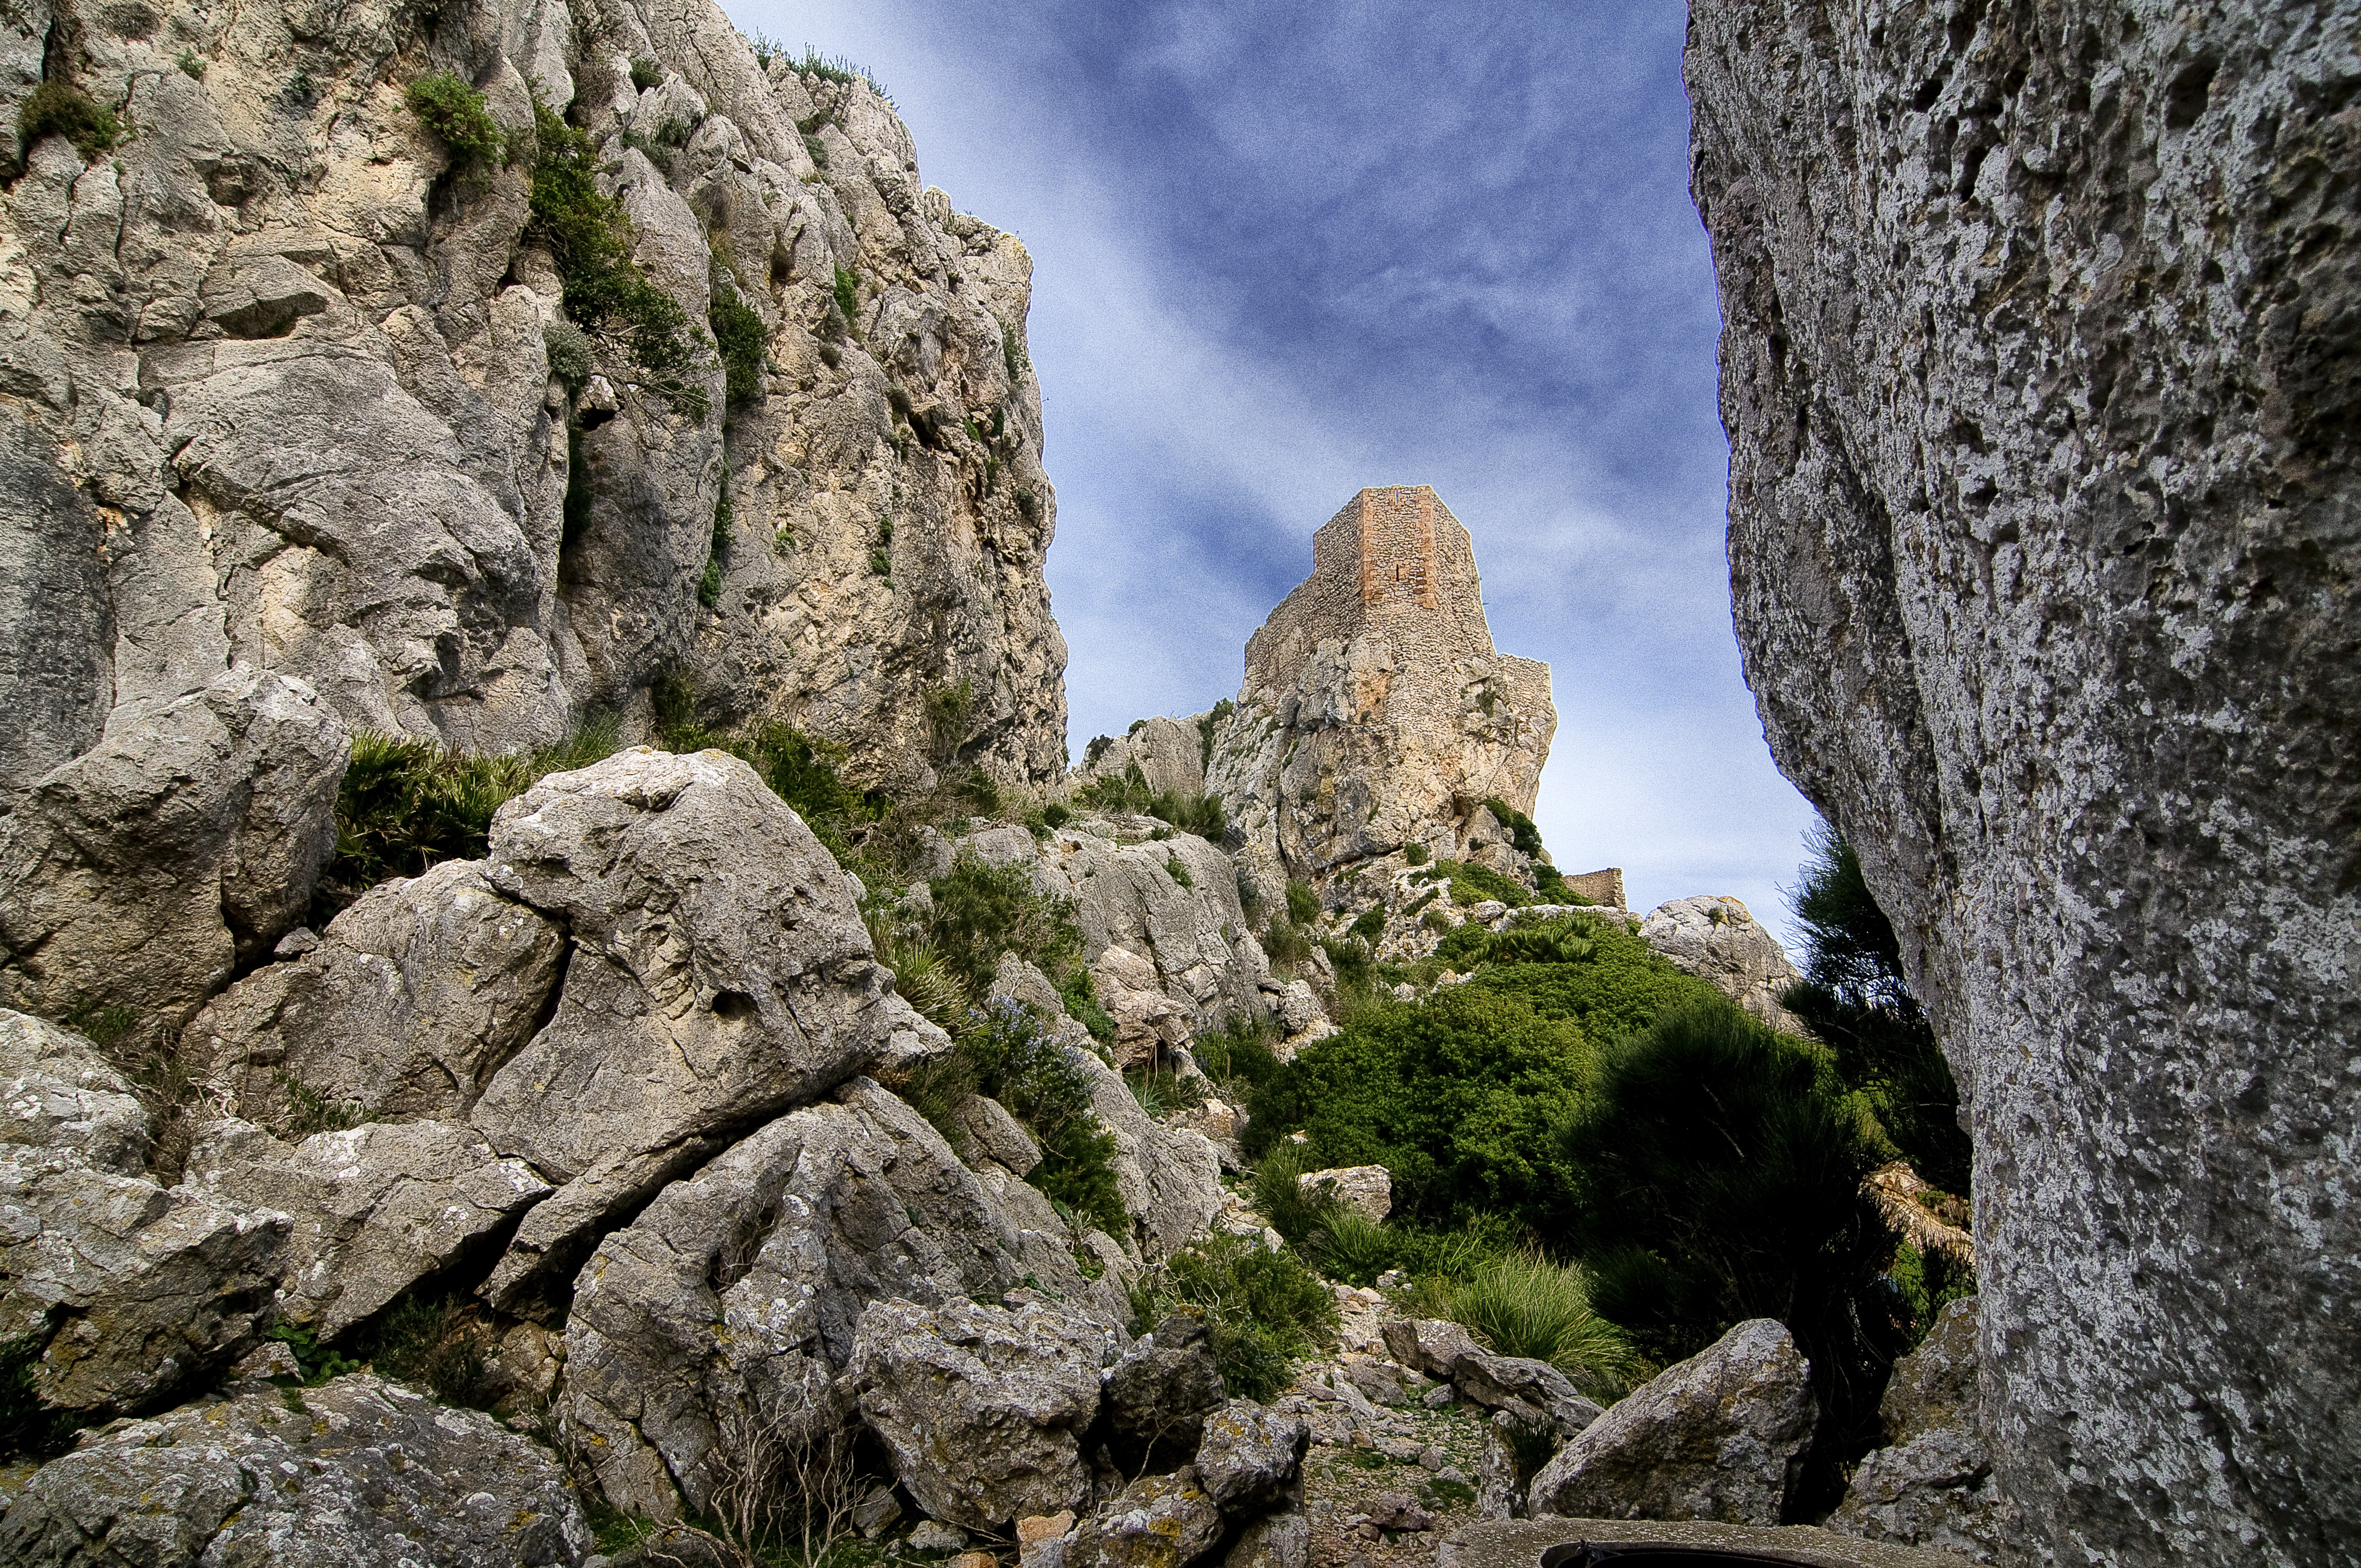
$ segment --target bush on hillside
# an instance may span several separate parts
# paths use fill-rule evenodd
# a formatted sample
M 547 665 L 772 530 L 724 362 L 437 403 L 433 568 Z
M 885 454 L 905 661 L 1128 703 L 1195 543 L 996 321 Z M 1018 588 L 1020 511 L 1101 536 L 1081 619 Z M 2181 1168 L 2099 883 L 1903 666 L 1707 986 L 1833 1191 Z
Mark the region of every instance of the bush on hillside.
M 1446 1224 L 1483 1210 L 1538 1223 L 1554 1212 L 1565 1178 L 1551 1131 L 1577 1109 L 1593 1073 L 1593 1048 L 1579 1025 L 1543 1017 L 1518 997 L 1473 986 L 1450 987 L 1424 1005 L 1368 1008 L 1355 1015 L 1342 1033 L 1309 1047 L 1249 1101 L 1248 1145 L 1257 1154 L 1299 1126 L 1310 1135 L 1307 1157 L 1322 1166 L 1384 1165 L 1393 1176 L 1396 1213 L 1428 1224 Z
M 1477 863 L 1443 859 L 1413 874 L 1413 881 L 1449 887 L 1454 904 L 1463 908 L 1488 901 L 1498 901 L 1515 908 L 1536 902 L 1534 893 L 1512 878 Z
M 942 960 L 980 995 L 988 988 L 1002 954 L 1011 952 L 1041 969 L 1055 982 L 1079 962 L 1082 940 L 1071 901 L 1043 894 L 1022 867 L 997 867 L 962 854 L 950 872 L 931 880 L 932 909 L 926 929 Z
M 1595 1091 L 1557 1139 L 1571 1197 L 1564 1237 L 1594 1271 L 1593 1301 L 1653 1359 L 1667 1362 L 1696 1354 L 1742 1319 L 1773 1316 L 1786 1323 L 1807 1359 L 1825 1418 L 1813 1453 L 1820 1484 L 1873 1432 L 1875 1409 L 1892 1357 L 1907 1341 L 1887 1306 L 1880 1275 L 1896 1245 L 1861 1184 L 1882 1158 L 1876 1137 L 1825 1048 L 1773 1033 L 1720 998 L 1674 1012 L 1600 1053 Z
M 487 97 L 454 72 L 447 71 L 417 78 L 405 90 L 405 103 L 421 122 L 444 143 L 458 164 L 489 163 L 502 155 L 503 137 L 489 113 Z
M 17 124 L 20 161 L 44 136 L 54 135 L 64 137 L 87 161 L 94 159 L 116 144 L 121 129 L 115 114 L 67 82 L 44 81 L 33 89 L 20 104 Z
M 1164 1264 L 1144 1274 L 1129 1289 L 1135 1332 L 1148 1330 L 1177 1307 L 1194 1308 L 1204 1314 L 1213 1354 L 1229 1396 L 1268 1402 L 1288 1387 L 1293 1363 L 1334 1337 L 1338 1313 L 1329 1288 L 1296 1257 L 1224 1233 L 1211 1231 Z
M 1666 1011 L 1719 996 L 1708 982 L 1681 972 L 1619 919 L 1576 915 L 1494 934 L 1474 925 L 1457 927 L 1440 941 L 1435 957 L 1455 967 L 1481 966 L 1470 984 L 1520 997 L 1544 1017 L 1577 1022 L 1591 1038 L 1604 1042 L 1645 1027 Z M 1545 951 L 1558 954 L 1560 961 L 1534 961 L 1527 956 Z
M 368 888 L 394 876 L 416 876 L 445 859 L 479 859 L 487 853 L 489 828 L 499 806 L 549 773 L 586 767 L 615 751 L 618 735 L 611 718 L 593 719 L 566 742 L 527 753 L 493 758 L 453 750 L 429 740 L 362 731 L 355 736 L 336 803 L 336 850 L 324 879 L 324 896 L 337 910 Z
M 1649 1365 L 1622 1330 L 1593 1310 L 1589 1278 L 1579 1266 L 1554 1262 L 1534 1250 L 1521 1248 L 1494 1253 L 1444 1287 L 1439 1314 L 1464 1325 L 1488 1348 L 1499 1354 L 1543 1361 L 1557 1367 L 1587 1394 L 1602 1403 L 1612 1403 L 1649 1373 Z
M 1090 808 L 1113 813 L 1151 816 L 1211 842 L 1220 843 L 1227 829 L 1224 808 L 1217 795 L 1151 790 L 1137 764 L 1132 763 L 1122 775 L 1093 779 L 1076 793 L 1075 800 Z

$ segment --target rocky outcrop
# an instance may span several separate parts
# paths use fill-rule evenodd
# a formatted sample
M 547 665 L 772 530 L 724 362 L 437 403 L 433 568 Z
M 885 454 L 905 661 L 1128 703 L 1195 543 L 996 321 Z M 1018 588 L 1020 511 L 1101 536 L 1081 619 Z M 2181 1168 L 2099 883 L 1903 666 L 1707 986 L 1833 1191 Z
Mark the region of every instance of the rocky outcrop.
M 1781 996 L 1803 978 L 1787 958 L 1776 937 L 1753 918 L 1744 904 L 1734 896 L 1699 896 L 1671 901 L 1656 907 L 1641 924 L 1640 934 L 1651 947 L 1685 972 L 1708 981 L 1749 1014 L 1775 1030 L 1802 1035 L 1805 1026 L 1782 1004 Z
M 395 879 L 370 889 L 332 922 L 316 945 L 291 961 L 268 965 L 216 998 L 183 1035 L 183 1054 L 208 1063 L 207 1075 L 237 1115 L 282 1130 L 303 1111 L 321 1107 L 370 1118 L 467 1117 L 492 1078 L 543 1025 L 560 976 L 567 939 L 561 925 L 494 890 L 480 861 L 447 861 L 413 879 Z
M 0 1558 L 30 1568 L 93 1568 L 132 1562 L 152 1568 L 267 1562 L 286 1568 L 400 1568 L 424 1562 L 496 1568 L 576 1568 L 592 1550 L 592 1535 L 574 1489 L 552 1454 L 484 1413 L 450 1408 L 365 1374 L 294 1394 L 249 1385 L 228 1399 L 191 1405 L 155 1420 L 119 1422 L 33 1475 L 0 1518 Z
M 40 1354 L 30 1368 L 28 1391 L 44 1406 L 99 1417 L 150 1409 L 205 1386 L 244 1354 L 270 1322 L 291 1224 L 287 1215 L 183 1188 L 162 1189 L 146 1174 L 148 1123 L 129 1083 L 84 1038 L 38 1019 L 0 1012 L 0 1085 L 5 1085 L 0 1126 L 0 1341 L 33 1340 Z
M 1308 1201 L 1334 1202 L 1374 1223 L 1382 1223 L 1392 1211 L 1391 1176 L 1384 1166 L 1361 1166 L 1307 1172 L 1298 1177 L 1298 1188 Z
M 577 773 L 552 775 L 502 807 L 494 824 L 486 879 L 505 896 L 567 927 L 574 948 L 548 1024 L 491 1078 L 468 1117 L 501 1154 L 525 1158 L 544 1177 L 566 1188 L 532 1212 L 485 1291 L 496 1302 L 512 1306 L 550 1276 L 568 1277 L 602 1223 L 745 1131 L 880 1061 L 904 1062 L 949 1047 L 941 1033 L 891 993 L 857 909 L 858 885 L 745 763 L 715 751 L 683 758 L 638 749 Z
M 1159 1046 L 1185 1044 L 1197 1029 L 1218 1027 L 1234 1014 L 1257 1015 L 1268 1009 L 1264 988 L 1278 991 L 1264 953 L 1247 927 L 1235 863 L 1222 850 L 1191 834 L 1177 833 L 1154 818 L 1086 816 L 1038 840 L 1020 827 L 994 828 L 959 840 L 953 850 L 995 865 L 1025 867 L 1041 892 L 1071 901 L 1100 1003 L 1119 1021 L 1115 1045 L 1124 1061 L 1138 1060 Z
M 1031 261 L 1020 245 L 922 185 L 908 133 L 874 90 L 756 56 L 716 5 L 566 7 L 510 0 L 438 15 L 380 3 L 331 16 L 43 1 L 0 18 L 0 120 L 45 78 L 112 111 L 136 134 L 87 156 L 61 135 L 36 138 L 0 198 L 0 625 L 38 657 L 11 666 L 19 724 L 0 750 L 0 788 L 23 793 L 0 830 L 0 943 L 20 1003 L 59 1012 L 87 992 L 181 1018 L 300 918 L 329 839 L 328 817 L 348 729 L 405 731 L 492 753 L 555 740 L 596 708 L 643 723 L 652 680 L 684 673 L 711 722 L 784 718 L 844 744 L 862 778 L 925 784 L 930 758 L 977 762 L 1006 778 L 1049 779 L 1062 766 L 1064 652 L 1041 575 L 1054 525 L 1038 389 L 1023 349 Z M 660 366 L 617 320 L 567 321 L 568 281 L 530 192 L 535 160 L 569 155 L 535 128 L 535 101 L 588 137 L 583 160 L 634 264 L 682 321 L 680 364 Z M 472 86 L 513 157 L 470 160 L 423 123 L 406 90 L 443 71 Z M 730 375 L 706 339 L 712 310 L 752 325 Z
M 249 1123 L 227 1118 L 204 1126 L 189 1156 L 183 1186 L 250 1209 L 279 1211 L 291 1218 L 278 1314 L 328 1339 L 375 1315 L 415 1286 L 496 1249 L 527 1210 L 552 1190 L 522 1160 L 500 1157 L 473 1128 L 439 1121 L 366 1124 L 350 1130 L 316 1134 L 291 1146 Z
M 2001 1562 L 2013 1545 L 2014 1523 L 1993 1479 L 1992 1457 L 1983 1433 L 1978 1388 L 1977 1303 L 1972 1298 L 1947 1305 L 1921 1347 L 1896 1362 L 1878 1412 L 1887 1445 L 1863 1456 L 1828 1529 L 1869 1539 L 1941 1549 L 1979 1563 Z
M 1496 1354 L 1482 1348 L 1465 1327 L 1445 1320 L 1392 1320 L 1385 1321 L 1381 1331 L 1385 1346 L 1401 1365 L 1453 1384 L 1459 1396 L 1525 1425 L 1551 1427 L 1568 1439 L 1592 1427 L 1601 1414 L 1599 1407 L 1578 1393 L 1565 1375 L 1550 1364 L 1533 1359 Z
M 1249 640 L 1236 711 L 1216 727 L 1206 787 L 1221 797 L 1241 839 L 1237 863 L 1266 908 L 1280 908 L 1290 878 L 1322 883 L 1361 861 L 1417 843 L 1442 858 L 1471 858 L 1502 829 L 1482 807 L 1492 797 L 1529 813 L 1556 723 L 1546 665 L 1497 653 L 1485 619 L 1470 535 L 1428 487 L 1365 489 L 1314 535 L 1314 570 Z
M 1159 716 L 1139 721 L 1123 736 L 1107 738 L 1107 746 L 1072 775 L 1082 784 L 1099 778 L 1124 778 L 1134 766 L 1139 770 L 1141 780 L 1151 791 L 1186 795 L 1201 795 L 1205 790 L 1205 771 L 1214 715 L 1209 713 L 1182 719 Z
M 871 1302 L 892 1300 L 912 1312 L 972 1298 L 996 1300 L 1027 1277 L 1115 1320 L 1121 1315 L 1075 1267 L 1071 1235 L 1042 1201 L 1030 1215 L 1055 1233 L 1021 1224 L 912 1110 L 868 1080 L 855 1080 L 829 1100 L 783 1116 L 659 1196 L 630 1224 L 608 1235 L 582 1271 L 566 1328 L 566 1421 L 610 1501 L 658 1518 L 676 1518 L 680 1497 L 708 1512 L 729 1467 L 754 1442 L 814 1442 L 850 1417 L 835 1379 L 855 1358 L 857 1331 Z M 1094 1410 L 1101 1345 L 1093 1340 L 1088 1372 Z
M 1529 1491 L 1531 1512 L 1577 1518 L 1708 1519 L 1737 1524 L 1777 1525 L 1818 1415 L 1807 1383 L 1808 1369 L 1784 1324 L 1763 1318 L 1740 1324 L 1708 1350 L 1670 1368 L 1612 1407 L 1554 1456 L 1533 1478 Z
M 1011 1310 L 953 1299 L 933 1309 L 905 1300 L 876 1301 L 860 1318 L 850 1372 L 859 1387 L 862 1415 L 888 1448 L 899 1480 L 929 1516 L 976 1530 L 1001 1530 L 1017 1518 L 1049 1515 L 1087 1503 L 1092 1480 L 1079 1441 L 1099 1410 L 1101 1368 L 1115 1347 L 1108 1332 L 1038 1299 Z
M 1201 1315 L 1176 1312 L 1158 1324 L 1129 1349 L 1103 1379 L 1102 1409 L 1119 1465 L 1135 1472 L 1153 1463 L 1159 1451 L 1184 1455 L 1195 1453 L 1205 1435 L 1207 1417 L 1224 1404 L 1225 1387 L 1210 1349 L 1208 1329 Z
M 2350 8 L 2323 5 L 2127 5 L 2108 16 L 1964 3 L 1914 9 L 1700 0 L 1687 38 L 1695 192 L 1712 241 L 1722 301 L 1721 404 L 1732 447 L 1730 561 L 1743 661 L 1775 759 L 1854 847 L 1960 1081 L 1973 1126 L 1985 1411 L 1996 1477 L 2037 1547 L 2076 1561 L 2334 1563 L 2361 1550 L 2361 1473 L 2345 1462 L 2361 1377 L 2342 1327 L 2361 1288 L 2361 1209 L 2346 1199 L 2361 1090 L 2347 1059 L 2361 1017 L 2349 936 L 2361 914 L 2361 840 L 2352 833 L 2361 675 L 2354 575 L 2356 229 L 2361 229 Z

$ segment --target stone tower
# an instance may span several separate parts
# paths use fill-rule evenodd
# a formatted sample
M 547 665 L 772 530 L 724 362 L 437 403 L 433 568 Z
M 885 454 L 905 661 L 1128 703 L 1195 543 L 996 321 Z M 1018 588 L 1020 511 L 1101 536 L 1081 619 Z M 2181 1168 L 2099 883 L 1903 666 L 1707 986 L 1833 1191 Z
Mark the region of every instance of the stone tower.
M 1477 813 L 1488 796 L 1529 813 L 1556 723 L 1546 664 L 1498 654 L 1485 617 L 1471 535 L 1429 486 L 1364 488 L 1313 535 L 1314 569 L 1248 640 L 1237 710 L 1218 734 L 1206 787 L 1221 795 L 1246 839 L 1239 861 L 1265 896 L 1277 896 L 1290 877 L 1318 881 L 1360 861 L 1419 842 L 1439 856 L 1466 857 L 1490 821 Z

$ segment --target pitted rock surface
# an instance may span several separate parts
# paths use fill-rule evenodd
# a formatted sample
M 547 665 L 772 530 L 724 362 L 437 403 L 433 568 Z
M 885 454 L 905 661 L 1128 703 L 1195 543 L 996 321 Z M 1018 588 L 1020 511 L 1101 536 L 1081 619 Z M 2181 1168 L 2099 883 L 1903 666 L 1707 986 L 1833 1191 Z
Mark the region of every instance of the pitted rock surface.
M 1879 1410 L 1886 1445 L 1865 1455 L 1853 1473 L 1848 1493 L 1826 1527 L 1850 1535 L 1947 1550 L 1980 1563 L 2000 1562 L 2015 1542 L 2015 1521 L 1993 1478 L 1993 1463 L 1983 1431 L 1978 1387 L 1977 1303 L 1973 1298 L 1948 1304 L 1924 1343 L 1896 1363 Z
M 441 1406 L 422 1395 L 368 1375 L 351 1375 L 290 1398 L 269 1387 L 187 1406 L 154 1420 L 119 1422 L 36 1473 L 0 1519 L 0 1559 L 31 1568 L 96 1568 L 130 1563 L 156 1568 L 269 1563 L 278 1568 L 407 1568 L 427 1562 L 453 1568 L 575 1568 L 589 1554 L 593 1540 L 577 1495 L 553 1455 L 483 1413 Z
M 1712 242 L 1722 302 L 1721 405 L 1732 448 L 1729 555 L 1743 662 L 1775 760 L 1852 843 L 1948 1052 L 1972 1121 L 1985 1409 L 1996 1479 L 2037 1546 L 2076 1562 L 2335 1563 L 2361 1555 L 2361 1470 L 2347 1463 L 2361 1373 L 2344 1327 L 2361 1291 L 2361 1207 L 2350 1194 L 2361 1091 L 2347 1045 L 2361 1030 L 2352 934 L 2361 917 L 2361 839 L 2353 833 L 2361 691 L 2355 462 L 2361 137 L 2351 0 L 2180 7 L 2140 0 L 2106 15 L 2040 7 L 1698 0 L 1687 37 L 1694 191 Z

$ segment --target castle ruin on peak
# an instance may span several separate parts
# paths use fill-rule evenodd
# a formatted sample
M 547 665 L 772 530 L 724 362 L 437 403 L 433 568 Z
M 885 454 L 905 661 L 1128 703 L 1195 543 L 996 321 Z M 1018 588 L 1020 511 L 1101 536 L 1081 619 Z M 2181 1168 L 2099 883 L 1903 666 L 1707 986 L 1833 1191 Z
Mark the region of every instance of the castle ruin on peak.
M 1472 860 L 1525 872 L 1483 803 L 1492 798 L 1529 814 L 1556 724 L 1546 664 L 1497 652 L 1485 616 L 1471 534 L 1429 486 L 1364 488 L 1314 534 L 1314 569 L 1248 640 L 1237 710 L 1216 734 L 1205 787 L 1222 797 L 1244 839 L 1238 863 L 1262 897 L 1279 898 L 1290 878 L 1318 882 L 1358 862 L 1416 844 L 1436 857 Z

